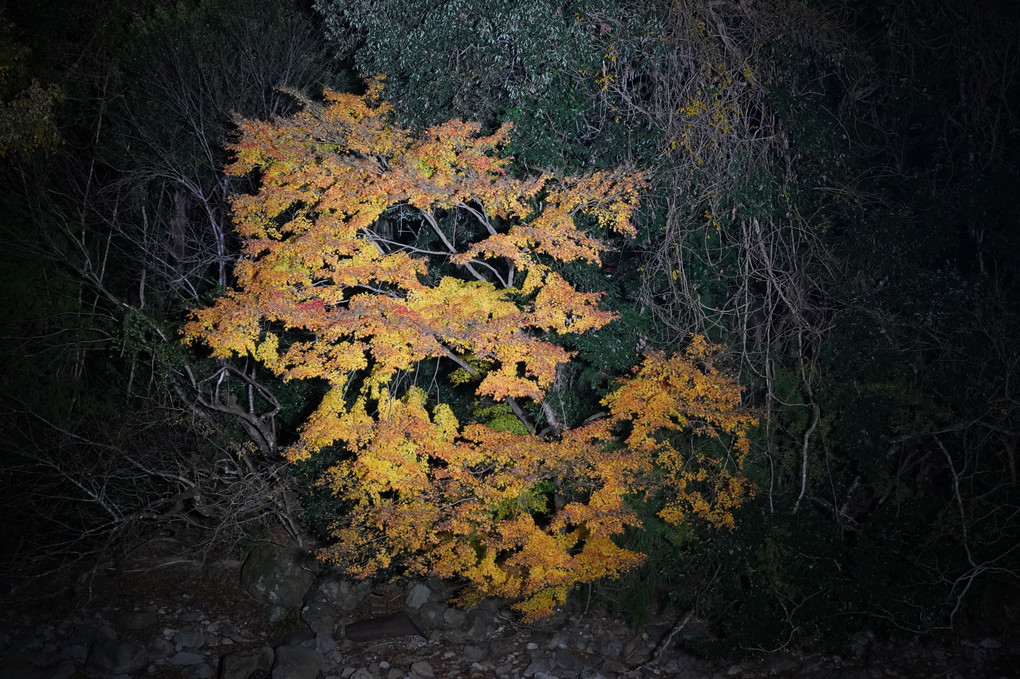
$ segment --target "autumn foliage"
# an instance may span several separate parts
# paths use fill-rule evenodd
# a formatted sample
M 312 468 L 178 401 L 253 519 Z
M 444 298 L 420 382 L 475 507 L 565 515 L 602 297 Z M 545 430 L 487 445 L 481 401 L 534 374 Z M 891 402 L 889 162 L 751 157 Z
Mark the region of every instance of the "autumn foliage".
M 665 502 L 660 517 L 675 524 L 697 517 L 721 526 L 732 525 L 732 510 L 749 492 L 740 471 L 754 420 L 740 405 L 740 388 L 711 365 L 712 348 L 698 338 L 678 357 L 652 353 L 603 402 L 606 413 L 571 429 L 541 407 L 561 368 L 572 356 L 551 338 L 599 329 L 615 318 L 599 307 L 599 294 L 579 291 L 557 271 L 558 264 L 581 261 L 599 265 L 603 234 L 634 235 L 631 219 L 645 178 L 639 173 L 597 172 L 582 176 L 515 178 L 497 153 L 510 128 L 483 135 L 478 124 L 453 121 L 413 134 L 392 124 L 376 78 L 363 96 L 326 91 L 324 105 L 306 101 L 302 112 L 270 122 L 242 121 L 228 175 L 257 177 L 259 191 L 234 198 L 235 225 L 244 247 L 234 287 L 208 308 L 197 310 L 185 329 L 187 342 L 204 341 L 218 357 L 252 356 L 283 379 L 324 379 L 329 389 L 285 455 L 296 463 L 329 448 L 339 459 L 320 480 L 350 509 L 334 528 L 335 543 L 323 554 L 363 577 L 397 565 L 406 572 L 466 579 L 464 602 L 491 595 L 513 598 L 529 618 L 550 613 L 574 585 L 616 575 L 640 563 L 643 555 L 620 547 L 613 539 L 639 521 L 628 501 L 654 495 Z M 480 411 L 458 412 L 440 397 L 457 389 L 473 389 Z M 684 447 L 691 433 L 717 438 L 716 446 Z

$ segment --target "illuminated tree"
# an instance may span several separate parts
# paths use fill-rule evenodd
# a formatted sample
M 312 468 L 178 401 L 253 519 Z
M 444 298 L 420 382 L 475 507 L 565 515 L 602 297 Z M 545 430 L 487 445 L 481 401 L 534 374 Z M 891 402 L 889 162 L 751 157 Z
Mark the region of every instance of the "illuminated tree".
M 668 499 L 660 516 L 673 524 L 694 516 L 729 526 L 731 508 L 748 493 L 739 471 L 753 418 L 740 409 L 739 388 L 710 365 L 711 348 L 696 338 L 684 356 L 669 358 L 654 352 L 603 402 L 609 413 L 569 429 L 542 402 L 571 353 L 548 338 L 597 330 L 614 319 L 598 306 L 599 294 L 577 290 L 556 268 L 563 263 L 599 263 L 604 244 L 581 228 L 629 236 L 644 175 L 619 171 L 574 177 L 515 178 L 495 152 L 507 138 L 509 125 L 485 136 L 477 124 L 451 121 L 415 135 L 390 123 L 377 78 L 363 96 L 325 91 L 325 106 L 306 101 L 302 113 L 272 122 L 242 121 L 228 175 L 258 174 L 260 190 L 234 200 L 235 224 L 244 244 L 235 288 L 195 315 L 185 329 L 187 341 L 205 341 L 216 356 L 251 355 L 284 379 L 324 379 L 330 388 L 285 455 L 296 463 L 332 446 L 341 460 L 326 471 L 321 481 L 350 508 L 334 530 L 335 544 L 323 554 L 365 577 L 396 564 L 410 572 L 464 578 L 470 583 L 462 603 L 489 595 L 512 597 L 531 619 L 550 613 L 574 585 L 617 574 L 638 564 L 643 555 L 621 548 L 612 539 L 639 520 L 625 498 L 658 492 Z M 488 406 L 468 414 L 433 396 L 432 375 L 442 376 Z M 682 455 L 678 443 L 684 430 L 719 438 L 718 455 Z M 529 412 L 547 419 L 541 432 Z

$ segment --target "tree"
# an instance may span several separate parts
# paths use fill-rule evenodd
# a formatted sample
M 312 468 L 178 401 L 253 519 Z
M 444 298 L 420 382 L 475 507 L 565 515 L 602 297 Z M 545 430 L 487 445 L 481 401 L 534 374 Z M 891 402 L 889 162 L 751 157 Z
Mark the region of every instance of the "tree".
M 133 18 L 116 56 L 123 88 L 111 109 L 112 127 L 103 137 L 98 154 L 125 179 L 115 187 L 119 211 L 130 215 L 121 226 L 134 258 L 149 272 L 138 274 L 140 288 L 150 287 L 150 298 L 183 299 L 193 305 L 209 287 L 226 287 L 229 263 L 234 257 L 226 232 L 230 228 L 226 202 L 231 189 L 229 179 L 219 172 L 225 160 L 222 149 L 234 114 L 266 118 L 284 113 L 293 102 L 276 88 L 284 84 L 297 89 L 318 88 L 335 77 L 307 19 L 287 0 L 203 0 L 193 3 L 168 4 Z M 165 294 L 155 286 L 168 286 Z
M 61 140 L 53 121 L 53 107 L 62 99 L 62 92 L 58 86 L 51 84 L 44 87 L 34 78 L 27 82 L 25 61 L 30 51 L 16 39 L 14 25 L 7 20 L 5 14 L 0 11 L 0 98 L 0 159 L 10 155 L 27 155 L 38 149 L 48 150 L 54 148 Z
M 681 357 L 652 353 L 603 402 L 609 411 L 571 428 L 543 400 L 571 354 L 549 338 L 598 331 L 614 318 L 599 307 L 599 294 L 577 290 L 559 270 L 568 263 L 599 265 L 603 242 L 580 227 L 628 236 L 644 177 L 641 173 L 597 172 L 582 176 L 514 178 L 498 153 L 510 126 L 482 135 L 479 124 L 451 121 L 414 134 L 391 124 L 378 77 L 363 96 L 326 91 L 324 106 L 304 99 L 304 111 L 272 122 L 242 121 L 228 175 L 258 174 L 262 182 L 256 194 L 236 196 L 233 206 L 244 255 L 236 268 L 237 285 L 185 325 L 186 340 L 208 342 L 217 357 L 252 356 L 284 379 L 325 379 L 327 391 L 285 456 L 297 463 L 331 448 L 338 456 L 320 480 L 348 508 L 323 555 L 366 577 L 398 565 L 413 573 L 467 578 L 466 603 L 488 595 L 511 597 L 531 619 L 551 612 L 573 585 L 617 574 L 640 563 L 642 554 L 619 547 L 612 538 L 639 521 L 625 497 L 661 493 L 668 499 L 660 517 L 674 524 L 699 516 L 717 525 L 732 525 L 731 509 L 749 492 L 740 470 L 754 418 L 740 407 L 740 388 L 711 365 L 711 347 L 698 337 Z M 684 430 L 720 439 L 714 453 L 681 454 Z M 471 384 L 476 408 L 459 406 L 451 395 Z
M 6 247 L 0 263 L 0 294 L 5 310 L 0 337 L 4 366 L 0 380 L 0 462 L 5 523 L 0 570 L 39 570 L 43 561 L 71 572 L 84 559 L 100 561 L 150 530 L 187 526 L 190 549 L 228 549 L 276 519 L 295 536 L 284 463 L 275 452 L 275 432 L 288 426 L 281 412 L 292 402 L 278 403 L 243 363 L 192 359 L 176 340 L 182 305 L 192 306 L 222 282 L 236 253 L 227 237 L 229 184 L 221 172 L 233 112 L 266 118 L 294 106 L 292 98 L 274 89 L 280 84 L 317 89 L 334 78 L 333 59 L 319 48 L 312 25 L 291 0 L 191 0 L 177 3 L 56 3 L 44 12 L 24 3 L 0 15 L 0 154 L 0 232 Z
M 512 0 L 315 0 L 313 6 L 321 15 L 325 35 L 340 53 L 351 55 L 351 61 L 361 74 L 387 73 L 390 100 L 400 103 L 398 115 L 412 125 L 427 125 L 462 116 L 484 122 L 508 120 L 515 122 L 512 144 L 518 167 L 555 167 L 566 170 L 591 163 L 600 168 L 613 167 L 621 156 L 640 158 L 649 147 L 642 132 L 625 125 L 608 110 L 595 75 L 609 55 L 602 52 L 597 38 L 608 26 L 601 21 L 601 14 L 619 12 L 616 2 L 604 0 L 573 1 L 539 0 L 523 3 Z

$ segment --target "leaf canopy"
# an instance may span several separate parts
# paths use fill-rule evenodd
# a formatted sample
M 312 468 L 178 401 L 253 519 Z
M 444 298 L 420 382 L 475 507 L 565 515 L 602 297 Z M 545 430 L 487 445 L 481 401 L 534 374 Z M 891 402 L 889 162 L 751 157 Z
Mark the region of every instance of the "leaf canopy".
M 320 482 L 350 507 L 325 555 L 364 577 L 398 564 L 411 572 L 464 577 L 471 584 L 462 601 L 493 595 L 514 598 L 529 618 L 547 615 L 577 583 L 618 574 L 640 563 L 642 554 L 619 547 L 612 538 L 639 521 L 625 497 L 668 490 L 667 520 L 699 515 L 721 525 L 732 521 L 728 510 L 748 493 L 738 479 L 752 417 L 740 409 L 738 386 L 700 362 L 710 353 L 702 341 L 678 359 L 651 354 L 631 378 L 605 401 L 611 413 L 572 429 L 558 425 L 541 434 L 517 400 L 539 407 L 571 354 L 549 338 L 600 329 L 615 317 L 599 307 L 599 294 L 580 291 L 557 271 L 557 264 L 581 261 L 599 264 L 604 234 L 634 235 L 631 219 L 645 178 L 641 173 L 595 172 L 583 176 L 514 178 L 499 153 L 509 127 L 485 135 L 478 124 L 450 121 L 415 134 L 392 124 L 379 77 L 360 95 L 326 92 L 324 105 L 304 100 L 304 111 L 272 122 L 242 120 L 229 175 L 258 174 L 258 192 L 234 199 L 235 221 L 245 255 L 236 268 L 237 286 L 207 308 L 197 310 L 185 328 L 186 341 L 207 343 L 216 356 L 251 355 L 284 379 L 324 378 L 330 389 L 285 454 L 296 463 L 332 446 L 343 452 Z M 440 361 L 458 370 L 454 385 L 471 382 L 475 399 L 506 403 L 526 427 L 460 421 L 452 408 L 407 379 L 421 363 Z M 733 435 L 732 456 L 685 462 L 665 431 L 686 429 Z M 626 446 L 615 445 L 624 422 L 632 429 Z M 595 234 L 580 228 L 582 219 L 594 226 Z M 714 486 L 709 473 L 722 470 Z

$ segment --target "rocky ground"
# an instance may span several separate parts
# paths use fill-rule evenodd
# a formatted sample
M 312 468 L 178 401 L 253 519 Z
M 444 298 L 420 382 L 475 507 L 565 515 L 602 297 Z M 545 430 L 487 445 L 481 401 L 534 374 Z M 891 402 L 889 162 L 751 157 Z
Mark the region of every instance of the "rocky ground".
M 0 676 L 16 679 L 132 678 L 313 679 L 546 678 L 569 679 L 668 677 L 679 679 L 734 679 L 768 677 L 804 677 L 817 679 L 954 678 L 992 679 L 1020 677 L 1020 635 L 964 640 L 949 648 L 904 641 L 884 642 L 866 634 L 858 639 L 851 658 L 816 654 L 790 649 L 737 662 L 711 662 L 687 653 L 685 643 L 708 630 L 694 615 L 658 620 L 645 629 L 632 629 L 621 622 L 579 610 L 566 611 L 537 625 L 524 625 L 499 601 L 463 611 L 446 605 L 447 588 L 435 581 L 371 587 L 335 575 L 288 546 L 265 544 L 251 552 L 246 562 L 223 560 L 200 563 L 157 549 L 80 578 L 73 589 L 55 593 L 45 580 L 20 584 L 0 617 Z

